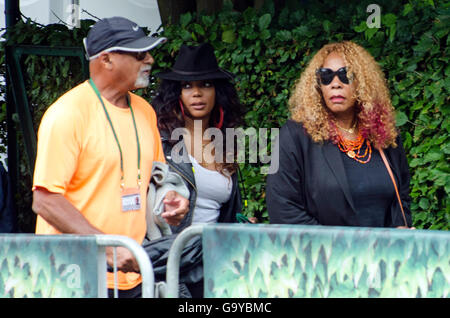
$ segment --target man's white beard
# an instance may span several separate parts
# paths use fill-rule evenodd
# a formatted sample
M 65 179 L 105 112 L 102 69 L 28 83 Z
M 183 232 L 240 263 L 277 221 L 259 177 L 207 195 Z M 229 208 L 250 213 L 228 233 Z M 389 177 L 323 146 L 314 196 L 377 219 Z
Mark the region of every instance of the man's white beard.
M 135 85 L 136 88 L 144 88 L 148 86 L 150 81 L 149 79 L 149 75 L 145 73 L 144 72 L 148 70 L 149 71 L 151 70 L 151 66 L 147 65 L 143 65 L 140 70 L 137 78 L 134 85 Z

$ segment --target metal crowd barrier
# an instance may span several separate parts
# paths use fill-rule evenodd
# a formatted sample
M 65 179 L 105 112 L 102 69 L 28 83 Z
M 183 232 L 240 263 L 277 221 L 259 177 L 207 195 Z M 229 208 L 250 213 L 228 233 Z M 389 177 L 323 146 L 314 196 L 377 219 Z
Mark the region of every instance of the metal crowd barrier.
M 404 229 L 290 225 L 240 224 L 209 224 L 192 226 L 181 232 L 171 247 L 167 267 L 167 297 L 178 297 L 179 267 L 182 249 L 191 238 L 197 235 L 202 235 L 204 282 L 204 297 L 262 298 L 267 297 L 306 297 L 329 298 L 344 297 L 361 298 L 378 297 L 382 298 L 431 297 L 450 297 L 450 232 L 430 230 L 412 230 Z
M 122 246 L 128 248 L 133 254 L 136 259 L 139 266 L 142 279 L 142 298 L 153 298 L 155 289 L 153 268 L 148 256 L 144 249 L 135 241 L 132 239 L 124 236 L 110 235 L 95 235 L 96 239 L 98 245 L 103 247 L 112 246 Z M 113 271 L 115 279 L 114 297 L 118 298 L 117 279 L 117 270 L 115 254 L 115 247 L 114 249 L 114 262 Z M 98 254 L 105 256 L 105 249 Z M 106 260 L 101 264 L 106 263 Z
M 173 243 L 170 249 L 167 263 L 166 282 L 166 290 L 165 297 L 170 298 L 177 298 L 179 295 L 179 272 L 180 260 L 183 248 L 191 238 L 198 235 L 202 235 L 204 226 L 202 225 L 191 225 L 191 226 L 182 231 L 177 237 Z
M 152 265 L 144 249 L 132 239 L 127 237 L 114 235 L 67 235 L 1 234 L 0 239 L 0 297 L 23 298 L 40 297 L 75 298 L 104 297 L 108 296 L 106 276 L 107 270 L 105 247 L 110 246 L 116 247 L 123 246 L 130 250 L 135 257 L 139 266 L 142 279 L 142 298 L 154 298 L 155 283 Z M 117 277 L 117 270 L 116 261 L 114 258 L 114 276 Z M 118 296 L 117 285 L 113 295 Z

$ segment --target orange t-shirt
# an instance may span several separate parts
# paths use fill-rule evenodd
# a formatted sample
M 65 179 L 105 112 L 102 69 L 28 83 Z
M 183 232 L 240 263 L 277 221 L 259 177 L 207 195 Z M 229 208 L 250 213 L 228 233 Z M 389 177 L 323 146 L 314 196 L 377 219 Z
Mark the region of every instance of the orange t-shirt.
M 120 152 L 100 101 L 87 80 L 62 96 L 48 108 L 43 117 L 38 131 L 38 145 L 33 184 L 33 190 L 37 187 L 42 187 L 52 192 L 61 194 L 78 209 L 91 224 L 107 234 L 114 234 L 128 236 L 141 243 L 146 233 L 145 213 L 146 209 L 146 197 L 153 161 L 165 162 L 154 110 L 144 99 L 130 92 L 130 102 L 136 121 L 141 151 L 141 210 L 123 212 L 121 206 L 121 185 Z M 125 188 L 137 188 L 138 167 L 137 142 L 130 109 L 118 108 L 102 98 L 112 122 L 122 150 Z M 118 289 L 131 289 L 141 282 L 140 274 L 132 273 L 118 273 Z M 39 216 L 37 217 L 36 234 L 56 234 L 61 233 Z M 108 274 L 108 287 L 113 288 L 112 275 Z

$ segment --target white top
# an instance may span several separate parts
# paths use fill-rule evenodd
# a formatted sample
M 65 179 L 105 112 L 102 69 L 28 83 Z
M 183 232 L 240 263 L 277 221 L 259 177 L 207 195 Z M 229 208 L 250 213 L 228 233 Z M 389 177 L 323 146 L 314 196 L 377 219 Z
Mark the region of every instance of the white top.
M 194 169 L 194 173 L 197 190 L 197 197 L 193 215 L 193 219 L 192 223 L 213 223 L 217 222 L 219 215 L 221 206 L 230 199 L 232 188 L 232 179 L 223 175 L 217 171 L 204 168 L 196 161 L 196 159 L 189 155 L 191 161 Z

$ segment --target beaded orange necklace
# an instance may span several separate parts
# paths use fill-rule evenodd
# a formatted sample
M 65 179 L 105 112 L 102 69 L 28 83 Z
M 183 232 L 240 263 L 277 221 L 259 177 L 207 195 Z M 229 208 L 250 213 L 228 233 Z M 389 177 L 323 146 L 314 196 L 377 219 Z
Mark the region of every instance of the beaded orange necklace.
M 372 151 L 371 146 L 369 140 L 363 138 L 361 134 L 358 131 L 358 136 L 356 140 L 350 140 L 346 139 L 339 134 L 338 135 L 338 146 L 341 151 L 345 153 L 351 158 L 359 162 L 364 164 L 370 161 Z M 366 142 L 366 148 L 363 154 L 360 154 L 362 146 Z

